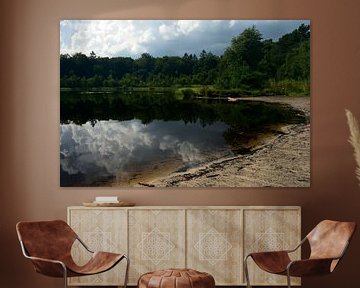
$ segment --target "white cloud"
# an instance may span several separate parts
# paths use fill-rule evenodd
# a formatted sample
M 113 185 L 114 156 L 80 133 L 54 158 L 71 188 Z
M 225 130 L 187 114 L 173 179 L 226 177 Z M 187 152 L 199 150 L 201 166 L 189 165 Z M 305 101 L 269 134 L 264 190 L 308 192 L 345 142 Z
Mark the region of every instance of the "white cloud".
M 121 54 L 140 54 L 146 51 L 147 44 L 156 39 L 151 26 L 139 25 L 139 22 L 130 20 L 119 21 L 113 20 L 99 20 L 97 21 L 83 20 L 77 21 L 61 21 L 61 37 L 65 40 L 62 40 L 61 53 L 63 54 L 67 53 L 72 54 L 79 52 L 90 54 L 92 50 L 98 55 L 111 57 L 120 55 Z
M 229 26 L 230 28 L 234 27 L 237 21 L 235 20 L 230 20 L 229 22 Z
M 159 27 L 159 32 L 163 39 L 168 40 L 175 38 L 179 36 L 179 31 L 177 30 L 175 25 L 173 25 L 161 24 Z
M 179 20 L 175 21 L 167 21 L 159 26 L 159 31 L 160 37 L 161 35 L 163 39 L 168 40 L 176 38 L 180 36 L 187 35 L 196 30 L 200 27 L 200 25 L 201 21 L 197 20 Z
M 227 48 L 233 37 L 238 35 L 245 29 L 254 25 L 259 29 L 265 39 L 271 38 L 275 40 L 298 27 L 302 23 L 311 23 L 307 20 L 64 20 L 60 22 L 60 53 L 64 54 L 66 53 L 73 54 L 77 52 L 81 52 L 88 55 L 93 51 L 99 56 L 103 57 L 128 56 L 135 58 L 139 57 L 142 53 L 147 52 L 154 56 L 162 56 L 166 55 L 171 56 L 182 56 L 185 52 L 198 54 L 204 49 L 219 55 Z
M 179 31 L 185 35 L 186 35 L 199 28 L 201 22 L 198 20 L 180 20 L 176 22 L 178 23 L 177 24 Z M 202 23 L 204 23 L 203 21 Z

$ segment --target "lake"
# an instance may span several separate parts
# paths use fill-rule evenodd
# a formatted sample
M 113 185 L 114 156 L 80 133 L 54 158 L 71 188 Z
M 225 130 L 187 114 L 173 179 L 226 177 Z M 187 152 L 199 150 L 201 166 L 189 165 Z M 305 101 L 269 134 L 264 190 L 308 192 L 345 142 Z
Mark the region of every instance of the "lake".
M 174 93 L 134 92 L 110 93 L 68 92 L 61 91 L 60 152 L 60 183 L 62 187 L 81 186 L 117 186 L 132 187 L 158 177 L 164 177 L 175 171 L 185 171 L 189 168 L 221 158 L 249 152 L 256 143 L 258 138 L 278 132 L 277 128 L 281 125 L 306 122 L 305 117 L 301 112 L 282 104 L 267 103 L 258 101 L 247 101 L 229 102 L 227 98 L 221 99 L 184 99 Z

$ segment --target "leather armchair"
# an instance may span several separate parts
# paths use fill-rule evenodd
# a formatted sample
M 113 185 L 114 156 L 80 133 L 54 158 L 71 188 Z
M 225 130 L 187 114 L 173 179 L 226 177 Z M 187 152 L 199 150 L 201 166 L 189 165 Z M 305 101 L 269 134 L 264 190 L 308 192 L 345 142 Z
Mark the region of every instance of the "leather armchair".
M 356 228 L 356 223 L 352 222 L 341 222 L 328 220 L 324 220 L 317 225 L 301 242 L 298 246 L 291 250 L 279 251 L 274 251 L 251 253 L 244 258 L 244 269 L 247 287 L 251 287 L 249 279 L 247 260 L 251 257 L 259 268 L 267 272 L 287 276 L 288 287 L 291 288 L 291 276 L 300 277 L 320 275 L 328 274 L 332 273 L 345 253 Z M 309 259 L 291 260 L 289 254 L 295 251 L 303 245 L 308 240 L 311 249 L 311 253 Z
M 58 219 L 53 221 L 27 222 L 21 222 L 17 223 L 16 228 L 21 247 L 23 254 L 26 258 L 31 260 L 36 272 L 47 276 L 64 278 L 64 286 L 67 287 L 67 277 L 74 277 L 91 275 L 101 273 L 111 269 L 117 265 L 121 260 L 125 259 L 127 263 L 125 275 L 124 288 L 126 288 L 128 276 L 129 260 L 125 254 L 121 254 L 106 252 L 95 252 L 91 251 L 66 222 Z M 84 266 L 78 266 L 74 261 L 71 255 L 71 247 L 75 241 L 79 241 L 91 255 L 90 259 Z

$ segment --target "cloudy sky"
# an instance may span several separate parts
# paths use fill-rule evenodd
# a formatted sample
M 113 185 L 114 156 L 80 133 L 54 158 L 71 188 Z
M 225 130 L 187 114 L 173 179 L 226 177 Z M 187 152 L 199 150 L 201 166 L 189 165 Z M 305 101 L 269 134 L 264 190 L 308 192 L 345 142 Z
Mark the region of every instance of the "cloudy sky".
M 243 30 L 254 25 L 262 34 L 264 39 L 272 39 L 275 41 L 283 35 L 296 29 L 301 23 L 310 24 L 310 20 L 62 20 L 60 23 L 60 54 L 73 54 L 77 52 L 81 52 L 88 55 L 93 51 L 99 56 L 104 57 L 129 56 L 133 58 L 138 58 L 143 53 L 147 52 L 154 56 L 182 56 L 185 52 L 199 54 L 203 49 L 214 54 L 221 55 L 231 42 L 232 37 L 239 35 Z

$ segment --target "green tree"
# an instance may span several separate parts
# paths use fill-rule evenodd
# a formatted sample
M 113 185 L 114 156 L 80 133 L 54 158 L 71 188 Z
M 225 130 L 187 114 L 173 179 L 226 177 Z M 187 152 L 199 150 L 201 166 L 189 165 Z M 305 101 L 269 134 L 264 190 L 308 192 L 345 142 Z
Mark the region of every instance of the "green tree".
M 196 76 L 195 74 L 196 80 L 200 82 L 197 84 L 209 85 L 215 82 L 217 75 L 219 61 L 219 57 L 210 52 L 207 52 L 203 49 L 199 56 L 195 70 Z
M 233 38 L 231 42 L 231 46 L 225 51 L 225 55 L 230 54 L 238 64 L 244 64 L 250 67 L 250 69 L 256 69 L 259 62 L 263 56 L 263 43 L 261 42 L 262 36 L 258 29 L 256 29 L 254 25 L 250 28 L 245 29 L 239 36 Z
M 287 54 L 284 64 L 280 67 L 279 72 L 280 77 L 284 79 L 309 80 L 310 76 L 310 44 L 309 40 L 302 42 L 299 46 L 295 48 Z
M 141 76 L 145 79 L 147 78 L 147 76 L 153 72 L 155 67 L 155 58 L 153 57 L 148 53 L 143 53 L 139 59 L 135 60 L 136 70 L 137 70 L 136 73 Z
M 218 83 L 226 88 L 257 87 L 262 84 L 264 76 L 259 70 L 259 63 L 263 56 L 263 46 L 261 33 L 253 25 L 253 27 L 246 29 L 238 36 L 232 39 L 230 47 L 227 48 L 221 60 L 221 76 Z

